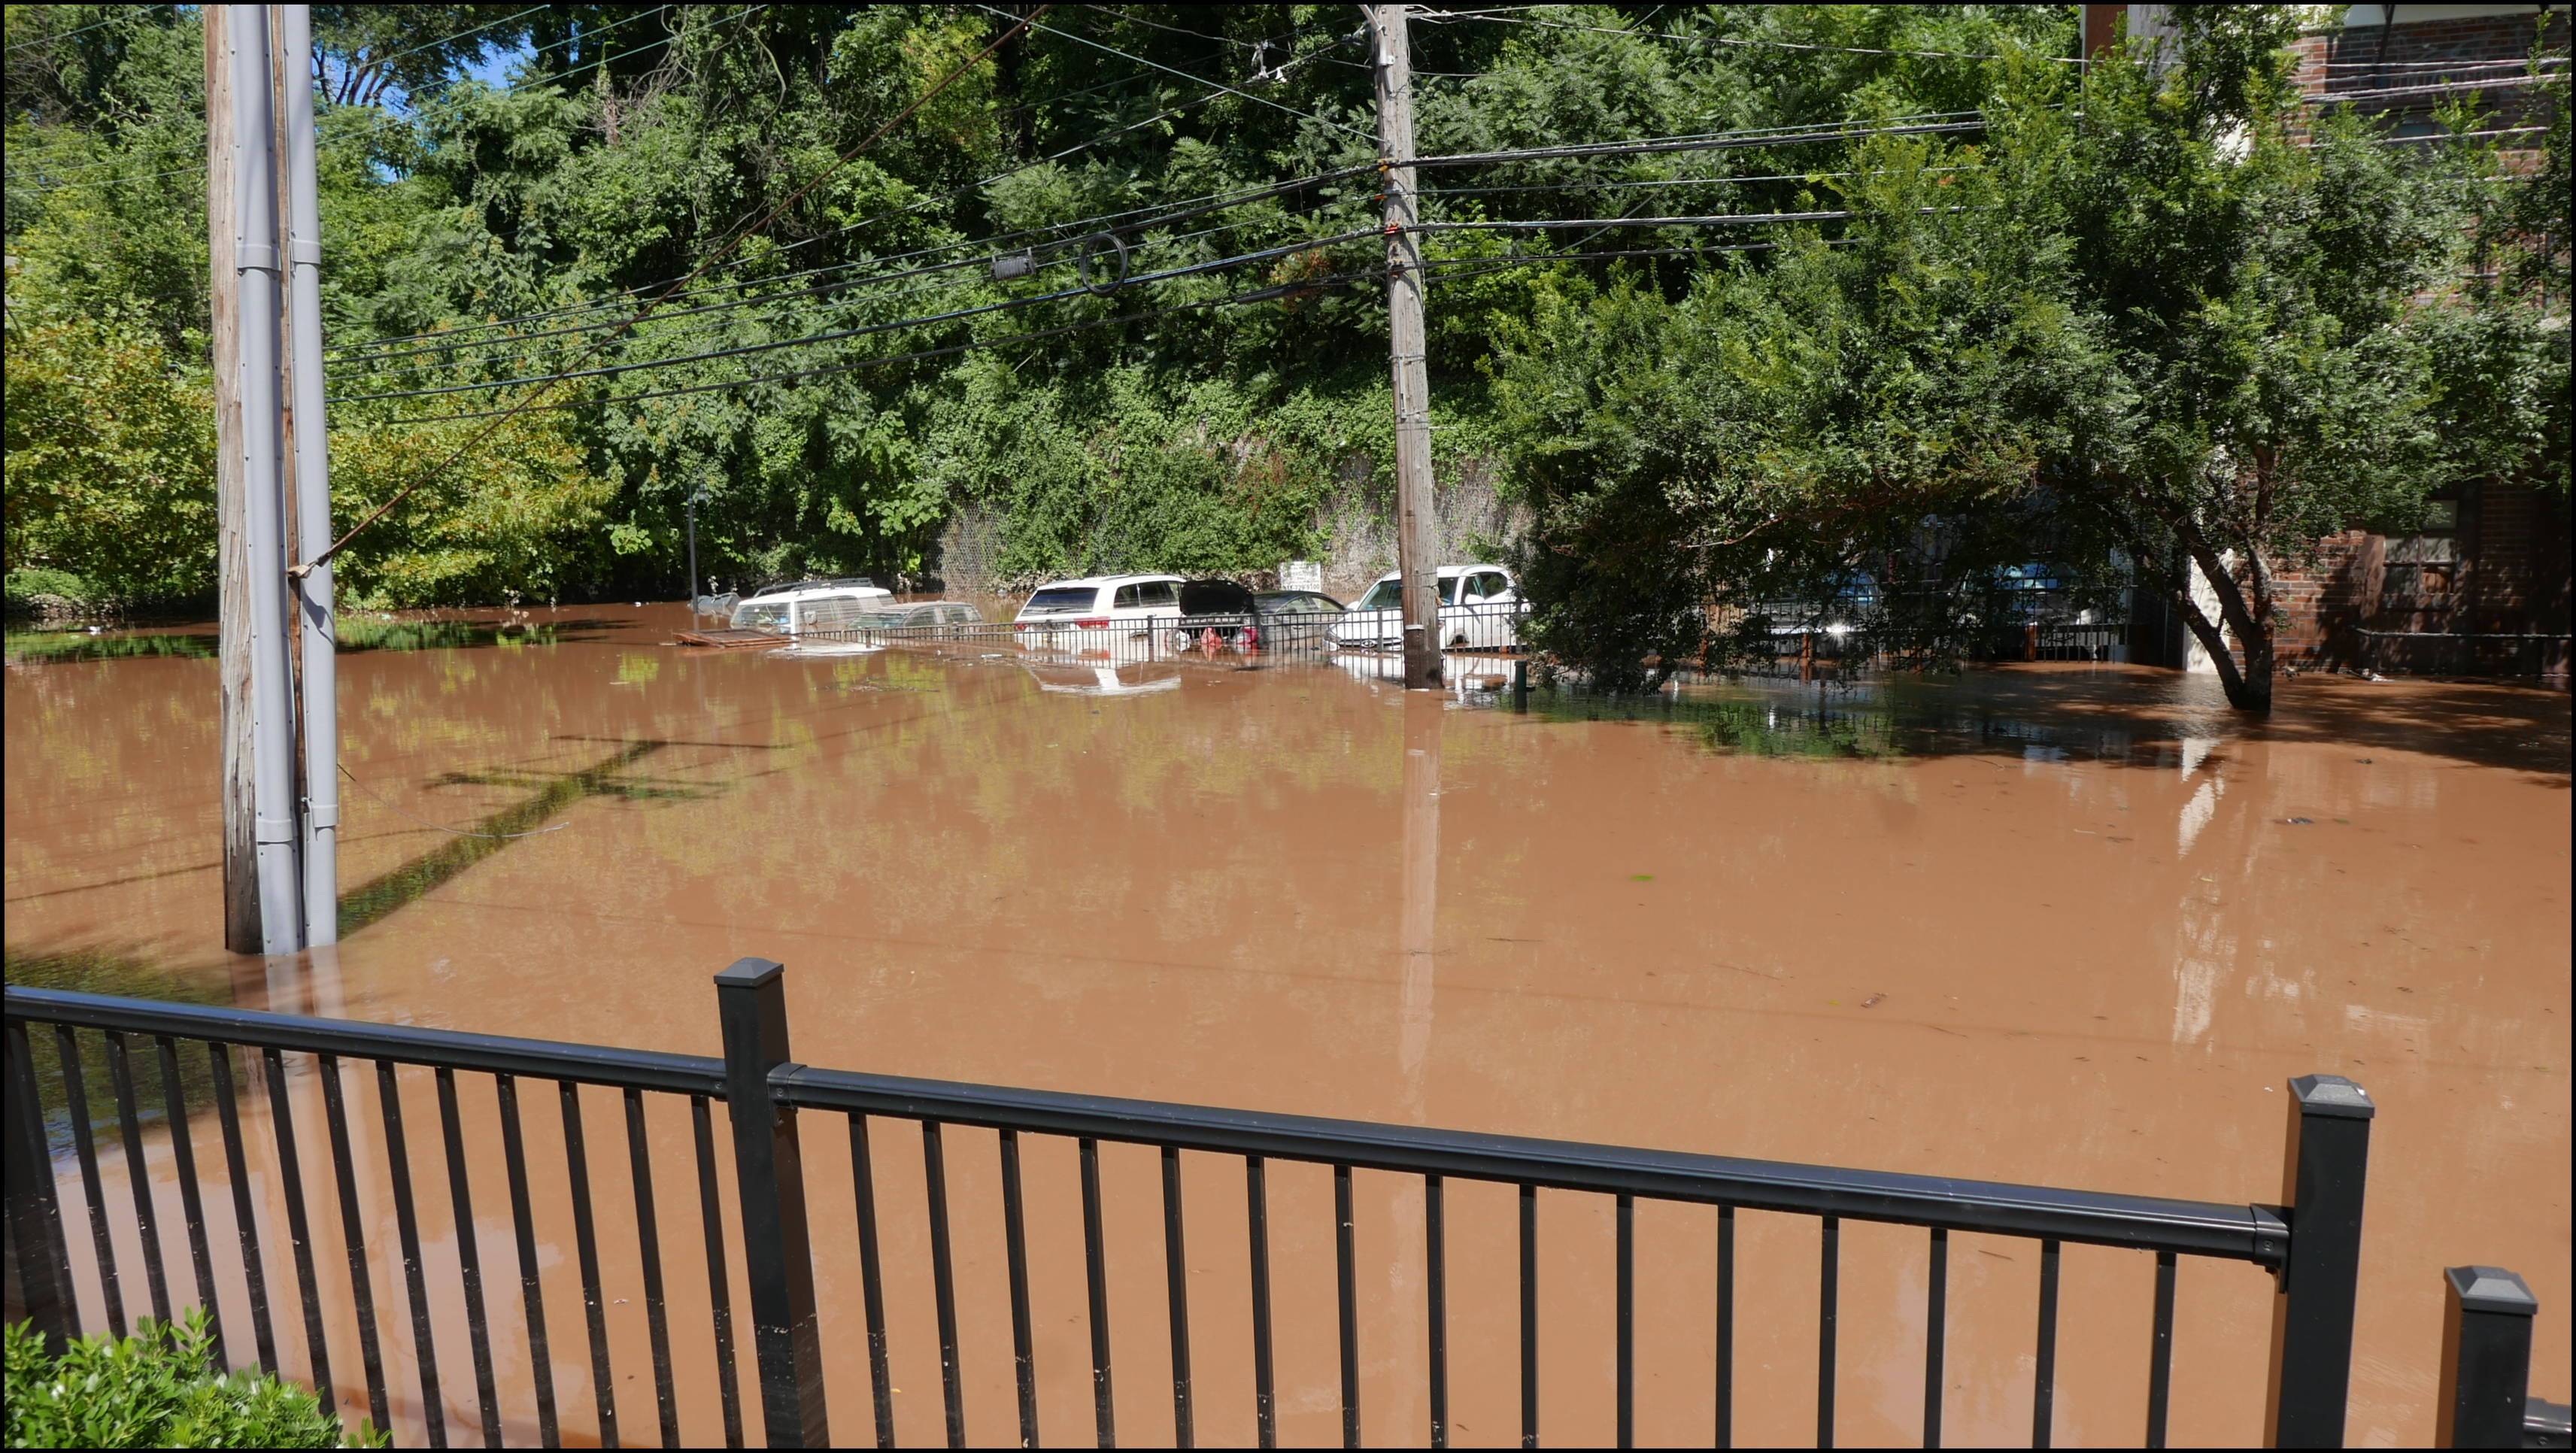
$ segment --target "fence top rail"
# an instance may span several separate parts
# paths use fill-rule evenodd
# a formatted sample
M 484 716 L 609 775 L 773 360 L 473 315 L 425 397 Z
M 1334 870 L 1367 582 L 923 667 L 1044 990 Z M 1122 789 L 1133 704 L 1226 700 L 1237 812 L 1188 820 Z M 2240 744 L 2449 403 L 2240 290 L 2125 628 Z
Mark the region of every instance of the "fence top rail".
M 2268 1206 L 2201 1202 L 1839 1168 L 873 1075 L 787 1064 L 772 1072 L 772 1091 L 787 1105 L 1372 1169 L 1673 1200 L 2193 1254 L 2278 1266 L 2286 1258 L 2291 1230 L 2280 1211 Z
M 724 1062 L 719 1058 L 491 1035 L 443 1029 L 280 1014 L 236 1008 L 143 1000 L 9 985 L 5 993 L 6 1018 L 128 1033 L 205 1040 L 265 1049 L 326 1054 L 356 1060 L 386 1060 L 427 1066 L 725 1098 Z

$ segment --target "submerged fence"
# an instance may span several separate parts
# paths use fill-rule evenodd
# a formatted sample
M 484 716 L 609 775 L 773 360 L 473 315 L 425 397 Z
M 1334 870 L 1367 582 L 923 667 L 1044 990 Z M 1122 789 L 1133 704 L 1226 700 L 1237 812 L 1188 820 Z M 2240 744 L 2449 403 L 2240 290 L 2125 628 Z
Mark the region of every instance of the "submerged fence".
M 2172 1396 L 2176 1283 L 2182 1258 L 2245 1263 L 2275 1275 L 2267 1426 L 2239 1431 L 2282 1447 L 2341 1444 L 2350 1372 L 2371 1100 L 2335 1075 L 2291 1080 L 2285 1206 L 2169 1200 L 889 1077 L 806 1066 L 792 1059 L 781 965 L 747 958 L 717 976 L 721 1059 L 15 988 L 6 991 L 9 1308 L 55 1340 L 89 1327 L 124 1331 L 138 1271 L 154 1316 L 188 1302 L 170 1267 L 179 1247 L 233 1361 L 302 1365 L 327 1403 L 334 1397 L 326 1323 L 354 1320 L 370 1417 L 389 1425 L 397 1377 L 416 1386 L 427 1441 L 446 1443 L 441 1351 L 453 1369 L 455 1326 L 440 1329 L 428 1277 L 452 1256 L 483 1443 L 504 1441 L 493 1332 L 502 1326 L 473 1232 L 478 1135 L 460 1112 L 459 1077 L 490 1078 L 538 1440 L 563 1440 L 559 1373 L 586 1365 L 599 1442 L 614 1447 L 650 1422 L 664 1447 L 681 1443 L 681 1383 L 701 1380 L 676 1362 L 647 1102 L 688 1115 L 719 1414 L 728 1446 L 745 1437 L 730 1265 L 742 1269 L 760 1424 L 771 1446 L 828 1446 L 825 1357 L 864 1357 L 874 1442 L 896 1445 L 876 1127 L 908 1121 L 919 1133 L 946 1441 L 968 1445 L 947 1131 L 995 1132 L 1019 1440 L 1035 1447 L 1040 1418 L 1025 1139 L 1070 1143 L 1076 1162 L 1093 1429 L 1102 1447 L 1117 1440 L 1101 1171 L 1103 1145 L 1146 1147 L 1158 1157 L 1173 1441 L 1191 1446 L 1197 1421 L 1184 1156 L 1241 1167 L 1254 1425 L 1262 1447 L 1278 1438 L 1270 1171 L 1288 1163 L 1330 1170 L 1335 1327 L 1342 1441 L 1359 1446 L 1362 1334 L 1353 1174 L 1393 1174 L 1419 1183 L 1427 1441 L 1445 1447 L 1451 1434 L 1451 1288 L 1460 1278 L 1517 1285 L 1520 1441 L 1540 1437 L 1539 1193 L 1606 1200 L 1615 1224 L 1611 1382 L 1619 1444 L 1635 1441 L 1638 1409 L 1637 1203 L 1704 1207 L 1717 1263 L 1714 1441 L 1730 1445 L 1737 1425 L 1738 1212 L 1811 1218 L 1818 1228 L 1815 1436 L 1829 1447 L 1836 1431 L 1840 1234 L 1846 1221 L 1921 1228 L 1927 1260 L 1921 1435 L 1937 1447 L 1944 1419 L 1949 1237 L 1962 1231 L 2025 1239 L 2039 1251 L 2031 1440 L 2046 1447 L 2054 1434 L 2061 1249 L 2071 1244 L 2126 1248 L 2153 1258 L 2152 1314 L 2139 1332 L 2149 1391 L 2142 1441 L 2163 1444 Z M 2445 1435 L 2488 1436 L 2527 1373 L 2529 1317 L 2496 1336 L 2494 1277 L 2455 1285 L 2445 1359 Z M 861 1351 L 823 1345 L 804 1134 L 818 1115 L 845 1131 L 866 1334 Z M 1452 1266 L 1447 1190 L 1480 1182 L 1516 1198 L 1517 1264 Z M 545 1304 L 534 1202 L 566 1195 L 581 1289 L 582 1350 L 558 1357 L 559 1316 Z M 434 1257 L 425 1248 L 403 1101 L 434 1099 L 455 1243 Z M 632 1225 L 601 1215 L 589 1145 L 585 1087 L 621 1105 Z M 653 1408 L 624 1406 L 605 1310 L 627 1276 L 640 1273 Z M 379 1333 L 369 1206 L 390 1196 L 410 1341 L 388 1349 Z M 301 1161 L 289 1056 L 310 1061 L 328 1134 L 328 1174 Z M 553 1085 L 561 1118 L 561 1165 L 532 1157 L 520 1090 Z M 350 1111 L 370 1067 L 377 1091 L 382 1173 L 363 1177 Z M 194 1150 L 203 1118 L 215 1120 L 231 1207 L 205 1194 Z M 134 1214 L 124 1226 L 101 1172 L 100 1126 L 114 1124 Z M 348 1305 L 322 1273 L 316 1222 L 337 1210 Z M 87 1235 L 68 1232 L 59 1176 L 79 1184 Z M 182 1226 L 165 1225 L 161 1181 L 174 1181 Z M 730 1172 L 720 1170 L 715 1102 L 730 1131 Z M 294 1319 L 269 1273 L 290 1262 Z M 105 1063 L 107 1112 L 91 1096 L 93 1058 Z M 157 1070 L 158 1107 L 147 1112 L 142 1068 Z M 300 1322 L 304 1357 L 280 1355 Z

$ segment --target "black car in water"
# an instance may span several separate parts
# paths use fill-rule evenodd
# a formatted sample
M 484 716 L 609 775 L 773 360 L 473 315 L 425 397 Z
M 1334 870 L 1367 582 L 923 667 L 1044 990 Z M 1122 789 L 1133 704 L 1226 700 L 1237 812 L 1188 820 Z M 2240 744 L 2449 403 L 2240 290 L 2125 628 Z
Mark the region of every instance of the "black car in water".
M 1173 649 L 1275 649 L 1329 646 L 1329 626 L 1345 609 L 1341 602 L 1319 593 L 1303 591 L 1254 591 L 1233 581 L 1211 580 L 1184 582 L 1179 591 L 1181 618 L 1169 635 Z

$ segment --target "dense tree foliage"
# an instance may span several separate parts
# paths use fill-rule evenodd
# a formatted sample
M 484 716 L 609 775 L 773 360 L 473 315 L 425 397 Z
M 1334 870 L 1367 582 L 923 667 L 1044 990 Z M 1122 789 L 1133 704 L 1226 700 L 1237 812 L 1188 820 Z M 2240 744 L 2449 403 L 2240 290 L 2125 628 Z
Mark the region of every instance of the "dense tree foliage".
M 1661 138 L 1659 146 L 1423 167 L 1437 447 L 1447 459 L 1496 458 L 1533 523 L 1527 559 L 1548 646 L 1612 684 L 1713 652 L 1711 600 L 1812 599 L 1872 579 L 1898 632 L 1928 644 L 2000 611 L 2007 566 L 2061 561 L 2107 589 L 2130 571 L 2189 606 L 2196 571 L 2247 657 L 2243 699 L 2266 692 L 2267 569 L 2356 518 L 2397 519 L 2445 480 L 2522 472 L 2565 481 L 2565 111 L 2539 176 L 2518 181 L 2473 142 L 2391 147 L 2365 123 L 2308 108 L 2286 86 L 2291 7 L 2186 7 L 2180 46 L 2077 66 L 2071 6 L 1563 5 L 1416 19 L 1420 151 L 1433 158 Z M 1129 567 L 1241 571 L 1320 549 L 1340 505 L 1384 508 L 1390 436 L 1370 62 L 1352 6 L 318 6 L 329 324 L 343 509 L 376 503 L 509 408 L 529 407 L 354 548 L 347 578 L 383 602 L 671 590 L 692 500 L 707 574 L 744 581 L 809 571 L 935 572 L 942 528 L 963 510 L 997 522 L 1004 574 Z M 160 348 L 158 398 L 184 395 L 204 353 L 201 55 L 192 17 L 167 6 L 8 8 L 10 366 L 92 328 Z M 146 449 L 142 424 L 90 449 L 57 405 L 28 415 L 62 444 L 21 464 L 13 382 L 9 560 L 115 573 L 68 543 L 112 449 Z
M 2239 706 L 2269 707 L 2275 571 L 2350 523 L 2406 523 L 2432 494 L 2470 479 L 2535 475 L 2566 488 L 2565 309 L 2538 305 L 2566 234 L 2518 183 L 2473 142 L 2401 147 L 2350 114 L 2318 114 L 2289 88 L 2288 13 L 2256 6 L 2185 9 L 2179 41 L 2081 71 L 2013 63 L 2000 71 L 1974 140 L 1871 139 L 1837 192 L 1853 215 L 1842 229 L 1804 235 L 1771 264 L 1703 273 L 1682 294 L 1619 282 L 1545 307 L 1512 333 L 1498 398 L 1540 518 L 1528 561 L 1547 645 L 1620 685 L 1712 652 L 1709 600 L 1828 599 L 1856 578 L 1886 590 L 1890 633 L 1925 646 L 1995 617 L 2009 569 L 2040 560 L 2103 584 L 2130 577 L 2166 596 L 2200 639 Z M 2470 267 L 2478 253 L 2514 256 L 2502 282 Z
M 1351 6 L 1060 6 L 924 103 L 932 88 L 1035 6 L 320 6 L 327 290 L 337 428 L 408 458 L 413 422 L 537 401 L 580 463 L 515 559 L 547 555 L 553 574 L 522 589 L 615 592 L 676 586 L 686 502 L 697 496 L 707 573 L 739 580 L 812 569 L 915 570 L 932 565 L 941 524 L 961 506 L 998 516 L 1009 573 L 1134 565 L 1247 568 L 1320 547 L 1315 502 L 1339 491 L 1382 503 L 1389 450 L 1370 71 Z M 1578 6 L 1414 28 L 1422 150 L 1446 152 L 1812 125 L 1859 115 L 1973 111 L 2003 49 L 2068 54 L 2069 16 L 2023 6 Z M 193 17 L 163 6 L 27 6 L 8 10 L 10 306 L 126 316 L 157 332 L 175 369 L 203 361 L 202 68 Z M 1669 286 L 1762 228 L 1613 227 L 1585 233 L 1439 232 L 1432 359 L 1449 457 L 1493 448 L 1484 372 L 1500 328 L 1613 264 L 1527 262 L 1545 253 L 1680 250 L 1633 263 Z M 1432 215 L 1452 222 L 1779 211 L 1840 162 L 1845 143 L 1833 141 L 1425 171 Z M 416 547 L 390 536 L 356 548 L 351 573 L 388 601 L 427 599 L 406 582 L 487 580 L 369 564 Z M 1080 237 L 1116 229 L 1135 280 L 1104 298 L 1078 287 Z M 538 384 L 355 400 L 634 364 L 544 393 Z M 708 272 L 626 336 L 605 326 L 701 267 Z M 469 527 L 432 491 L 415 540 Z M 988 258 L 1031 248 L 1033 274 L 996 282 Z M 11 497 L 45 481 L 12 463 Z

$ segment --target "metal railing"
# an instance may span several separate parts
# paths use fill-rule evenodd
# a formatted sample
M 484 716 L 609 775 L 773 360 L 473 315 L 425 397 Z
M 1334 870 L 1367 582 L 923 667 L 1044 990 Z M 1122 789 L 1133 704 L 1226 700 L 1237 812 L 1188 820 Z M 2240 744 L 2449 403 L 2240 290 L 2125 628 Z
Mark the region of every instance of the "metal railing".
M 2500 1267 L 2464 1266 L 2445 1269 L 2445 1318 L 2434 1446 L 2442 1448 L 2566 1448 L 2570 1446 L 2570 1407 L 2529 1393 L 2531 1346 L 2539 1302 L 2519 1275 Z
M 1421 1178 L 1429 1443 L 1450 1438 L 1446 1189 L 1451 1182 L 1489 1182 L 1517 1192 L 1520 1439 L 1540 1438 L 1539 1192 L 1605 1197 L 1615 1214 L 1615 1398 L 1618 1442 L 1634 1441 L 1637 1391 L 1637 1201 L 1708 1207 L 1717 1255 L 1716 1442 L 1731 1444 L 1737 1399 L 1735 1218 L 1743 1210 L 1815 1217 L 1820 1229 L 1817 1441 L 1835 1439 L 1840 1226 L 1847 1221 L 1922 1227 L 1928 1240 L 1923 1440 L 1937 1447 L 1942 1433 L 1949 1235 L 1969 1231 L 2038 1242 L 2033 1443 L 2052 1437 L 2061 1248 L 2070 1243 L 2132 1249 L 2155 1258 L 2144 1441 L 2163 1444 L 2171 1393 L 2175 1290 L 2180 1257 L 2242 1262 L 2277 1273 L 2267 1438 L 2283 1447 L 2341 1443 L 2349 1374 L 2371 1101 L 2334 1075 L 2292 1080 L 2287 1178 L 2293 1207 L 2183 1201 L 909 1079 L 809 1067 L 791 1057 L 782 966 L 747 958 L 717 976 L 722 1059 L 24 989 L 6 991 L 9 1247 L 25 1315 L 53 1340 L 94 1324 L 78 1295 L 57 1176 L 78 1182 L 89 1220 L 89 1274 L 107 1326 L 123 1330 L 122 1289 L 139 1259 L 156 1316 L 173 1305 L 131 1063 L 144 1044 L 160 1063 L 164 1125 L 200 1304 L 215 1307 L 214 1242 L 190 1151 L 200 1101 L 219 1118 L 260 1364 L 281 1366 L 263 1284 L 262 1215 L 244 1165 L 245 1113 L 230 1077 L 237 1060 L 262 1070 L 311 1379 L 328 1403 L 332 1384 L 285 1055 L 312 1056 L 318 1073 L 371 1414 L 385 1426 L 389 1411 L 342 1073 L 375 1065 L 413 1344 L 431 1442 L 443 1443 L 434 1343 L 396 1070 L 422 1067 L 434 1081 L 456 1226 L 472 1228 L 472 1166 L 456 1105 L 459 1072 L 493 1077 L 540 1440 L 561 1439 L 517 1087 L 526 1080 L 557 1085 L 601 1443 L 620 1441 L 578 1086 L 607 1086 L 624 1098 L 662 1445 L 678 1442 L 671 1358 L 643 1103 L 648 1094 L 686 1098 L 691 1117 L 725 1438 L 743 1438 L 711 1102 L 726 1102 L 762 1423 L 771 1446 L 829 1445 L 800 1115 L 839 1115 L 848 1133 L 876 1443 L 896 1442 L 871 1123 L 912 1121 L 921 1138 L 947 1441 L 967 1445 L 944 1130 L 972 1126 L 997 1132 L 1020 1438 L 1034 1447 L 1039 1427 L 1021 1138 L 1072 1140 L 1078 1161 L 1094 1414 L 1100 1444 L 1116 1440 L 1099 1147 L 1116 1142 L 1159 1153 L 1175 1443 L 1195 1440 L 1182 1157 L 1222 1156 L 1243 1166 L 1256 1429 L 1265 1448 L 1277 1438 L 1267 1169 L 1280 1162 L 1329 1167 L 1335 1196 L 1336 1343 L 1344 1443 L 1360 1442 L 1360 1311 L 1352 1184 L 1355 1171 Z M 83 1041 L 103 1041 L 134 1201 L 136 1251 L 129 1258 L 111 1233 L 86 1091 Z M 460 1276 L 486 1446 L 502 1441 L 482 1271 L 469 1235 L 457 1236 Z M 50 1028 L 60 1095 L 46 1095 L 31 1025 Z M 184 1071 L 181 1045 L 202 1046 L 213 1083 L 198 1088 Z

